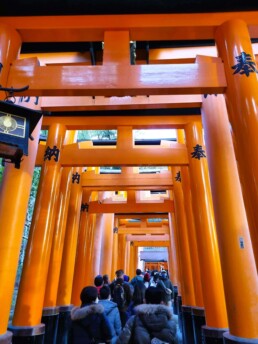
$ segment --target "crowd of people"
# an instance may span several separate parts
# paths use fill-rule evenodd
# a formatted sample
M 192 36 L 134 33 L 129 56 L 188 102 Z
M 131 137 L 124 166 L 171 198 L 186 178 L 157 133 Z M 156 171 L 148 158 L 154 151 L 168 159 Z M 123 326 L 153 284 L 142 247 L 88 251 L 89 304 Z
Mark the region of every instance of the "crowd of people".
M 155 271 L 142 273 L 140 269 L 136 269 L 136 276 L 131 279 L 121 269 L 116 271 L 116 277 L 111 283 L 107 275 L 99 275 L 94 278 L 94 286 L 86 286 L 80 293 L 81 307 L 74 307 L 71 312 L 71 323 L 69 333 L 69 344 L 115 343 L 122 344 L 164 344 L 168 343 L 177 344 L 177 322 L 173 314 L 172 308 L 173 292 L 173 286 L 168 276 L 167 271 Z

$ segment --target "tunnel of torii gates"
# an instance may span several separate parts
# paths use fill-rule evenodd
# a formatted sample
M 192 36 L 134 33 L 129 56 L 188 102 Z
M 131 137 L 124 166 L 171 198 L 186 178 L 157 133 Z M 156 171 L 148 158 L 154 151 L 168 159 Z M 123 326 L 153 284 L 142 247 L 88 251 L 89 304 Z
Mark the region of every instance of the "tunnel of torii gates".
M 116 268 L 123 268 L 131 277 L 134 273 L 138 246 L 167 246 L 169 254 L 169 270 L 172 281 L 178 290 L 178 304 L 182 303 L 181 312 L 185 343 L 200 343 L 200 332 L 207 343 L 258 343 L 258 284 L 256 267 L 258 263 L 258 128 L 257 111 L 258 89 L 256 60 L 251 39 L 258 38 L 258 12 L 239 13 L 101 16 L 35 17 L 0 17 L 0 60 L 2 66 L 0 80 L 2 86 L 20 88 L 29 85 L 29 89 L 16 95 L 20 105 L 50 111 L 38 124 L 33 133 L 34 141 L 29 141 L 29 154 L 23 160 L 18 170 L 11 163 L 5 166 L 0 196 L 0 343 L 28 343 L 52 343 L 56 335 L 60 344 L 65 333 L 65 325 L 72 305 L 80 305 L 79 294 L 83 286 L 93 283 L 93 277 L 99 273 L 106 273 L 113 277 Z M 92 66 L 81 63 L 67 64 L 57 63 L 40 65 L 36 57 L 18 56 L 23 42 L 85 42 L 104 41 L 103 63 Z M 130 41 L 215 39 L 217 49 L 216 56 L 200 55 L 191 59 L 167 57 L 162 59 L 162 51 L 151 51 L 149 64 L 143 61 L 130 65 Z M 12 324 L 8 322 L 23 231 L 34 166 L 42 167 L 39 186 Z M 162 141 L 157 146 L 135 146 L 133 138 L 133 129 L 177 129 L 177 142 Z M 90 142 L 76 142 L 76 130 L 117 129 L 117 145 L 96 147 Z M 168 166 L 168 170 L 158 174 L 139 174 L 139 166 Z M 122 166 L 122 173 L 115 175 L 98 174 L 100 166 Z M 38 143 L 40 129 L 48 129 L 47 141 Z M 150 196 L 150 190 L 166 190 L 165 194 Z M 153 224 L 150 218 L 160 218 L 161 222 Z M 134 218 L 141 220 L 133 225 L 129 220 Z M 5 93 L 1 91 L 1 99 L 5 98 Z

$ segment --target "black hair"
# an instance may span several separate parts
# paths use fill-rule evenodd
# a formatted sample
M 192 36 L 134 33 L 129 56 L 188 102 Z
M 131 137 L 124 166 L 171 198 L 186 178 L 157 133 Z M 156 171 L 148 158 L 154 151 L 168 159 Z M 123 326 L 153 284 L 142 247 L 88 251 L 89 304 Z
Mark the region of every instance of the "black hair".
M 147 288 L 145 294 L 145 299 L 147 304 L 159 304 L 162 302 L 166 303 L 166 296 L 165 291 L 164 291 L 160 288 L 150 286 L 152 287 Z
M 84 287 L 81 292 L 80 297 L 82 304 L 82 306 L 86 304 L 92 303 L 96 301 L 98 295 L 98 291 L 96 287 L 92 286 L 86 286 L 88 287 Z
M 103 283 L 105 284 L 109 284 L 109 277 L 106 273 L 104 276 L 103 274 Z
M 159 270 L 152 270 L 151 273 L 152 278 L 158 271 Z
M 122 285 L 124 281 L 123 278 L 117 278 L 116 280 L 116 284 L 121 284 Z
M 115 272 L 115 273 L 117 277 L 122 277 L 124 273 L 125 272 L 121 269 L 120 269 Z
M 137 282 L 135 286 L 134 285 L 134 290 L 132 298 L 134 305 L 138 305 L 143 303 L 145 298 L 145 294 L 146 288 L 143 282 Z
M 104 300 L 108 299 L 108 298 L 110 294 L 110 288 L 106 285 L 104 285 L 100 290 L 99 295 L 100 293 L 100 299 Z
M 136 269 L 136 275 L 138 276 L 142 274 L 142 273 L 141 269 Z
M 156 282 L 157 282 L 160 276 L 159 277 L 159 272 L 155 272 L 153 276 L 153 281 Z
M 101 286 L 103 283 L 103 277 L 101 275 L 97 275 L 94 280 L 94 283 L 96 287 Z
M 163 280 L 167 280 L 168 276 L 167 277 L 167 272 L 166 271 L 162 271 L 160 274 L 160 278 Z

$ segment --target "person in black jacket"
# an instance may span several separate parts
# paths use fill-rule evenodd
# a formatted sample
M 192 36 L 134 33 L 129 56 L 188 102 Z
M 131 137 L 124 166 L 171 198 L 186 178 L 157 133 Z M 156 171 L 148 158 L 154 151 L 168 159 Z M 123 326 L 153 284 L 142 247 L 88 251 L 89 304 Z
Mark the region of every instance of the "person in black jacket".
M 81 344 L 104 343 L 110 343 L 112 339 L 112 330 L 108 319 L 104 311 L 104 307 L 100 304 L 98 304 L 98 292 L 96 287 L 90 286 L 86 286 L 82 291 L 80 297 L 82 303 L 80 307 L 74 307 L 71 312 L 71 325 L 69 335 L 69 344 Z

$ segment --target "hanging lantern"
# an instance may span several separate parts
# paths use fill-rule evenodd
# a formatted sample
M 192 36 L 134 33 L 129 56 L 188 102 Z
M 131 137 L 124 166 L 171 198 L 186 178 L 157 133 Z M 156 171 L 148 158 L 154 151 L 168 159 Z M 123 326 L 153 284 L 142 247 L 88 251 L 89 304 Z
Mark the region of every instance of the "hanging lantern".
M 4 160 L 5 162 L 9 162 L 14 163 L 16 168 L 20 168 L 21 159 L 23 155 L 28 155 L 28 147 L 29 139 L 33 139 L 31 135 L 34 129 L 42 116 L 42 112 L 35 110 L 16 105 L 10 101 L 0 101 L 0 155 Z

